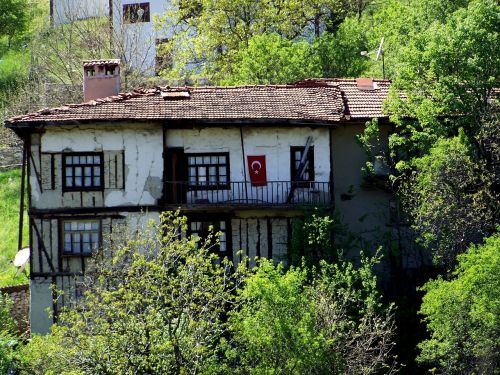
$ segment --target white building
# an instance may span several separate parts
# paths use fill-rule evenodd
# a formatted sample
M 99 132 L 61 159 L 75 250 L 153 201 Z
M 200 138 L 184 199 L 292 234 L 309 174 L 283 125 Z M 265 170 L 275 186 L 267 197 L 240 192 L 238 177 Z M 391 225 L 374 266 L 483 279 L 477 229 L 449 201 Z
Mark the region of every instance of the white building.
M 296 84 L 234 87 L 207 87 L 155 88 L 10 118 L 5 124 L 24 140 L 29 181 L 31 328 L 33 332 L 47 332 L 52 322 L 46 310 L 52 310 L 55 317 L 64 300 L 53 301 L 53 286 L 66 291 L 64 299 L 79 295 L 77 283 L 94 248 L 100 245 L 103 235 L 128 218 L 138 218 L 144 211 L 148 217 L 158 218 L 160 211 L 179 208 L 189 218 L 189 233 L 202 235 L 211 224 L 224 233 L 218 251 L 238 263 L 241 250 L 251 258 L 261 256 L 286 262 L 292 234 L 292 221 L 304 214 L 304 208 L 319 206 L 327 210 L 337 209 L 353 232 L 365 236 L 376 227 L 391 224 L 391 195 L 384 190 L 364 187 L 361 171 L 367 157 L 357 143 L 355 136 L 363 132 L 365 120 L 379 116 L 386 136 L 392 128 L 380 111 L 390 83 L 386 81 L 331 80 L 327 81 L 308 81 Z M 85 63 L 85 78 L 97 81 L 85 86 L 95 89 L 99 80 L 120 79 L 115 61 Z
M 157 47 L 171 36 L 167 30 L 161 28 L 159 18 L 167 13 L 171 5 L 168 0 L 153 0 L 149 1 L 119 0 L 51 0 L 50 5 L 51 18 L 56 25 L 94 17 L 108 17 L 112 25 L 114 41 L 116 45 L 117 53 L 123 64 L 127 65 L 148 75 L 154 75 L 159 68 L 157 58 Z

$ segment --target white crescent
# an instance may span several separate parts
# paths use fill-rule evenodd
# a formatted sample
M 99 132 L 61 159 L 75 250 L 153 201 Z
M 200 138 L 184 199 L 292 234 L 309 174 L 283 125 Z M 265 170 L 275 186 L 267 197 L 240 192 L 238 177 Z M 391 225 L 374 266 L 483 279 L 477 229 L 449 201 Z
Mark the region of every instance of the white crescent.
M 251 169 L 254 170 L 258 169 L 258 170 L 262 169 L 262 165 L 261 162 L 257 161 L 253 161 L 251 164 Z M 258 165 L 258 168 L 254 168 L 255 163 L 256 164 Z

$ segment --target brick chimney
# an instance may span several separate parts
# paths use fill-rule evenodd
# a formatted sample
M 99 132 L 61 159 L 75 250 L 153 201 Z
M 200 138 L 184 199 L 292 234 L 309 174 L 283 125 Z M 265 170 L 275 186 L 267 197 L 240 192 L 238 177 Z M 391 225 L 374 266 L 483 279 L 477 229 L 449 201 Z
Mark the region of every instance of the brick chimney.
M 91 60 L 83 62 L 83 82 L 84 100 L 85 102 L 104 97 L 117 95 L 120 91 L 120 59 L 111 59 L 109 60 Z

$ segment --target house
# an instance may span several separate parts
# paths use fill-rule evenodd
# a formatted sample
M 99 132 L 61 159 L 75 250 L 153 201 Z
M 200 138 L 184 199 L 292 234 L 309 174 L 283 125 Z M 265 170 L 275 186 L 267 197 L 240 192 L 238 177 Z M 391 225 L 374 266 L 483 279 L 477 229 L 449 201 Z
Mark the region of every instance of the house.
M 79 295 L 77 280 L 85 270 L 88 257 L 115 225 L 129 219 L 158 218 L 160 211 L 180 208 L 189 219 L 189 233 L 202 235 L 211 224 L 223 233 L 218 251 L 238 262 L 240 249 L 250 257 L 260 256 L 286 261 L 292 234 L 292 218 L 303 215 L 304 207 L 321 206 L 328 210 L 337 210 L 352 231 L 368 238 L 375 227 L 390 224 L 391 195 L 382 189 L 364 189 L 361 169 L 367 157 L 356 141 L 367 120 L 379 118 L 386 136 L 393 128 L 382 113 L 382 104 L 391 82 L 378 80 L 308 80 L 288 85 L 265 85 L 230 87 L 187 87 L 142 89 L 119 95 L 119 62 L 114 60 L 84 62 L 85 103 L 67 105 L 11 118 L 4 124 L 23 138 L 28 179 L 28 200 L 30 243 L 31 327 L 33 332 L 47 332 L 52 322 L 46 310 L 51 310 L 56 318 L 63 299 L 54 302 L 53 285 L 66 292 L 64 298 Z
M 130 67 L 147 75 L 153 75 L 169 62 L 157 56 L 157 50 L 171 35 L 171 31 L 164 29 L 159 29 L 155 22 L 155 18 L 166 14 L 171 8 L 171 2 L 163 0 L 140 1 L 134 0 L 50 0 L 50 14 L 53 24 L 58 25 L 95 17 L 108 17 L 112 30 L 112 38 L 115 42 L 116 53 L 120 54 L 120 58 Z

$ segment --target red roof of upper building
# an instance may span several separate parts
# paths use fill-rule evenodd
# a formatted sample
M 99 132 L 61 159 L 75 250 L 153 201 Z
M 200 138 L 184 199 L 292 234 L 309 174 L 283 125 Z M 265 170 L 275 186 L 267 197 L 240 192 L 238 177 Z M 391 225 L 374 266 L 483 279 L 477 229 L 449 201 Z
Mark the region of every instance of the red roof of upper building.
M 160 87 L 149 89 L 138 89 L 131 92 L 79 104 L 71 104 L 56 108 L 44 109 L 37 112 L 18 116 L 8 119 L 5 123 L 7 127 L 16 128 L 52 124 L 73 124 L 86 122 L 133 121 L 167 121 L 186 120 L 214 122 L 231 122 L 254 121 L 263 122 L 267 120 L 309 123 L 336 123 L 347 120 L 380 117 L 386 117 L 382 111 L 382 102 L 387 96 L 390 81 L 373 80 L 373 90 L 369 89 L 369 81 L 363 81 L 363 87 L 358 87 L 356 80 L 338 79 L 310 79 L 287 85 L 264 85 L 225 87 Z

